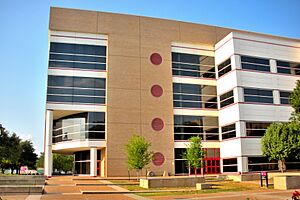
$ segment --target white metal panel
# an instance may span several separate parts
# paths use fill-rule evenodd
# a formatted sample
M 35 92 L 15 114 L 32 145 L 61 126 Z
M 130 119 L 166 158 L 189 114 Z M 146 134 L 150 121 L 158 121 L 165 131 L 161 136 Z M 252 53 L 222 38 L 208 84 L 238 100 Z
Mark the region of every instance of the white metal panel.
M 241 139 L 239 138 L 235 138 L 237 139 L 226 140 L 221 142 L 220 145 L 220 157 L 223 158 L 228 158 L 237 157 L 241 156 Z
M 107 36 L 105 35 L 94 34 L 82 33 L 70 32 L 54 31 L 50 31 L 50 41 L 53 42 L 67 43 L 80 44 L 98 45 L 102 45 L 107 46 Z
M 214 54 L 214 48 L 215 47 L 204 44 L 192 44 L 182 43 L 174 42 L 170 45 L 172 45 L 172 52 L 184 53 L 191 54 L 199 55 L 212 56 L 213 58 Z
M 296 42 L 288 39 L 283 39 L 277 38 L 277 39 L 270 37 L 245 34 L 233 32 L 234 49 L 236 54 L 256 56 L 261 57 L 268 58 L 272 58 L 278 60 L 285 60 L 289 61 L 300 62 L 300 42 Z
M 269 73 L 261 73 L 253 71 L 246 71 L 238 70 L 237 72 L 237 76 L 239 77 L 238 81 L 238 85 L 242 87 L 248 87 L 264 89 L 274 89 L 288 91 L 292 91 L 293 89 L 296 85 L 296 81 L 300 79 L 300 77 L 294 76 L 289 76 L 277 74 Z
M 213 79 L 197 78 L 180 77 L 173 77 L 173 82 L 176 83 L 194 84 L 201 85 L 208 85 L 215 86 L 217 85 L 217 81 Z
M 242 155 L 249 156 L 253 156 L 262 155 L 261 146 L 261 138 L 243 138 L 241 139 Z
M 239 104 L 240 114 L 240 120 L 249 121 L 271 121 L 269 122 L 278 121 L 288 121 L 290 117 L 291 111 L 292 113 L 292 108 L 289 106 L 270 105 L 258 104 Z M 222 113 L 221 111 L 220 114 Z
M 182 109 L 174 108 L 174 115 L 185 115 L 202 116 L 218 116 L 218 112 L 220 112 L 216 110 L 200 109 L 202 110 L 190 109 Z
M 234 88 L 237 87 L 237 71 L 232 71 L 227 74 L 223 75 L 220 79 L 217 80 L 217 94 L 219 95 L 229 91 Z
M 233 104 L 235 105 L 232 105 L 220 110 L 219 113 L 219 126 L 222 126 L 234 123 L 235 122 L 240 120 L 239 112 L 239 108 L 238 104 Z
M 77 140 L 75 141 L 69 141 L 56 143 L 52 145 L 52 149 L 55 150 L 70 150 L 79 148 L 94 147 L 106 147 L 106 141 L 99 141 L 81 140 Z
M 48 69 L 48 75 L 61 76 L 83 77 L 100 78 L 106 78 L 107 76 L 107 75 L 106 71 L 91 71 L 85 70 L 67 69 Z
M 220 148 L 220 142 L 214 142 L 202 141 L 202 147 L 205 148 Z M 174 142 L 174 148 L 187 148 L 188 144 L 190 143 L 188 142 Z
M 55 103 L 47 103 L 46 105 L 46 109 L 59 110 L 63 110 L 78 111 L 95 112 L 106 112 L 106 106 L 95 105 L 91 105 L 87 104 L 88 105 L 80 104 L 73 104 Z

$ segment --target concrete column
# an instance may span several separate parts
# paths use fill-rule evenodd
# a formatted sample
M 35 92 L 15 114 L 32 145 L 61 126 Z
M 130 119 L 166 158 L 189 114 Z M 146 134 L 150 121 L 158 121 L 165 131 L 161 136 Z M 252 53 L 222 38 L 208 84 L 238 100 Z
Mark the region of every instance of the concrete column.
M 51 110 L 47 110 L 46 113 L 46 117 L 45 136 L 45 145 L 44 143 L 45 148 L 44 153 L 44 175 L 48 177 L 50 177 L 52 176 L 53 166 L 52 147 L 52 141 L 53 123 L 53 111 Z
M 238 168 L 238 172 L 248 172 L 248 157 L 238 157 L 237 160 Z
M 237 69 L 241 69 L 241 65 L 240 56 L 238 55 L 234 55 L 230 57 L 231 61 L 231 66 L 232 70 Z
M 270 71 L 273 73 L 277 73 L 277 65 L 276 60 L 272 59 L 270 61 Z
M 246 122 L 242 121 L 237 122 L 235 123 L 236 125 L 236 136 L 239 137 L 245 137 L 246 135 Z
M 273 90 L 273 100 L 274 104 L 280 104 L 280 92 L 277 90 Z
M 90 150 L 90 176 L 97 176 L 97 148 L 93 147 Z

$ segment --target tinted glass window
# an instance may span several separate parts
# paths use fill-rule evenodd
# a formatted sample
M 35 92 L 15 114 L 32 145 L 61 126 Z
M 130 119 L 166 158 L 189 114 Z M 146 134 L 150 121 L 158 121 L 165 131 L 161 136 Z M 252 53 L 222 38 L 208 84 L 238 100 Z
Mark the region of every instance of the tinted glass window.
M 246 122 L 246 132 L 247 136 L 257 136 L 261 137 L 264 136 L 266 130 L 270 124 L 271 123 L 257 122 Z
M 174 107 L 198 108 L 202 108 L 204 107 L 213 109 L 217 109 L 216 88 L 217 87 L 211 86 L 205 86 L 203 85 L 189 84 L 173 83 L 173 99 Z
M 277 71 L 278 73 L 287 74 L 300 75 L 300 63 L 289 62 L 283 61 L 276 61 L 277 65 Z
M 291 93 L 292 92 L 280 91 L 280 104 L 283 104 L 288 105 L 289 103 L 289 97 Z
M 55 76 L 49 75 L 48 79 L 47 102 L 65 102 L 84 103 L 101 104 L 105 104 L 105 79 L 101 78 L 74 77 L 62 76 Z
M 231 91 L 230 91 L 226 93 L 221 95 L 220 98 L 220 107 L 222 108 L 229 105 L 233 104 L 234 102 L 233 90 Z
M 75 44 L 59 43 L 51 42 L 50 47 L 49 68 L 74 68 L 85 69 L 102 70 L 106 70 L 106 47 L 104 46 L 87 45 L 79 44 Z
M 218 122 L 218 118 L 216 117 L 208 117 L 194 116 L 178 115 L 174 115 L 174 139 L 177 140 L 188 140 L 192 137 L 194 136 L 198 136 L 200 137 L 204 140 L 219 140 Z
M 247 69 L 259 71 L 270 71 L 270 67 L 269 60 L 267 59 L 258 58 L 254 57 L 245 56 L 241 56 L 241 64 L 243 69 Z
M 232 158 L 230 159 L 223 159 L 223 172 L 237 172 L 237 158 Z
M 173 75 L 181 76 L 200 77 L 211 78 L 215 78 L 214 59 L 213 57 L 207 56 L 189 54 L 172 52 L 172 71 Z
M 252 102 L 269 103 L 273 103 L 273 91 L 271 90 L 256 89 L 244 88 L 244 98 L 245 102 Z
M 94 139 L 105 139 L 105 112 L 85 112 L 87 113 L 82 113 L 66 116 L 62 118 L 54 120 L 53 127 L 53 143 L 65 141 L 79 140 Z
M 248 170 L 251 171 L 259 171 L 274 170 L 278 170 L 278 162 L 276 161 L 269 161 L 269 159 L 265 157 L 248 157 Z
M 219 65 L 218 66 L 218 76 L 220 77 L 227 73 L 231 71 L 231 61 L 232 60 L 228 59 L 227 60 Z
M 222 132 L 222 140 L 230 138 L 236 137 L 236 129 L 235 124 L 230 124 L 232 125 L 228 125 L 221 128 Z

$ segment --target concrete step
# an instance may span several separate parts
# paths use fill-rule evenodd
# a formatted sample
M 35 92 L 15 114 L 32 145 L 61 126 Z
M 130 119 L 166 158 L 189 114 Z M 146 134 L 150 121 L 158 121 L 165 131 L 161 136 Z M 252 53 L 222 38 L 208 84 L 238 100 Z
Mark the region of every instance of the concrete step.
M 45 184 L 45 180 L 34 180 L 28 179 L 30 180 L 22 179 L 18 179 L 14 180 L 10 179 L 11 180 L 1 180 L 0 182 L 0 186 L 3 185 L 43 185 Z
M 37 193 L 42 194 L 44 186 L 45 185 L 1 185 L 0 188 L 0 194 L 28 194 Z
M 5 176 L 0 176 L 0 185 L 44 185 L 45 183 L 45 179 L 47 179 L 43 176 L 37 175 L 19 175 L 9 176 L 3 175 Z

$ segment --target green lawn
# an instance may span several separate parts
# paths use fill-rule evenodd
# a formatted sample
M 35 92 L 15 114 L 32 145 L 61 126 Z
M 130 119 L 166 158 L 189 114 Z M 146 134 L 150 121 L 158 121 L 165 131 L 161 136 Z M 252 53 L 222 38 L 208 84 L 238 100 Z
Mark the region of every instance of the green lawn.
M 156 192 L 138 193 L 138 195 L 145 196 L 159 196 L 176 195 L 180 195 L 199 194 L 210 193 L 229 192 L 233 192 L 251 190 L 266 190 L 267 188 L 261 188 L 259 184 L 256 182 L 257 183 L 247 182 L 248 183 L 243 182 L 223 181 L 219 181 L 217 182 L 209 182 L 209 184 L 213 184 L 212 189 L 210 189 L 195 191 L 195 187 L 187 187 L 167 188 L 159 188 L 147 189 L 139 187 L 139 185 L 122 185 L 120 186 L 124 188 L 131 191 L 152 190 L 174 190 L 170 192 Z M 179 190 L 185 190 L 183 191 L 177 191 Z M 272 189 L 272 187 L 268 187 L 271 189 Z

